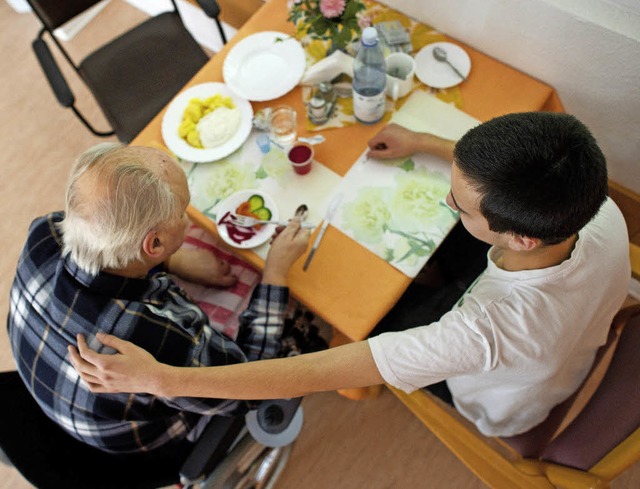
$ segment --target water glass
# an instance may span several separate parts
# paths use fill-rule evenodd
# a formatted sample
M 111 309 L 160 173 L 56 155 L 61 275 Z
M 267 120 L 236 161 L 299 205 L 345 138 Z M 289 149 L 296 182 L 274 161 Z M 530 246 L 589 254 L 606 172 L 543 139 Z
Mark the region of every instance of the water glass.
M 296 122 L 296 111 L 290 106 L 281 105 L 273 108 L 270 115 L 270 132 L 272 140 L 277 144 L 283 147 L 290 147 L 295 140 L 297 135 Z

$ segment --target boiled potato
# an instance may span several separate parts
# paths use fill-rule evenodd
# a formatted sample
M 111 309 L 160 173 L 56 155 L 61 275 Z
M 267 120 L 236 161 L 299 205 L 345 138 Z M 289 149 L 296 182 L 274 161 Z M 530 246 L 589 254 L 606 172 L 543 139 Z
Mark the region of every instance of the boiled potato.
M 184 111 L 182 120 L 178 128 L 178 135 L 193 147 L 202 148 L 199 134 L 196 128 L 198 121 L 205 115 L 213 111 L 219 107 L 226 107 L 232 109 L 236 107 L 231 97 L 216 94 L 204 99 L 194 98 L 190 100 Z

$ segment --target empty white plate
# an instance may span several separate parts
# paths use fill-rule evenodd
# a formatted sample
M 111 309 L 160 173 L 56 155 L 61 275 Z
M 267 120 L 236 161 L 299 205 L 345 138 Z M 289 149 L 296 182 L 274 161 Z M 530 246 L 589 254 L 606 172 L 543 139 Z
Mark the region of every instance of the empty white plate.
M 468 77 L 471 67 L 471 62 L 469 56 L 462 48 L 455 44 L 447 42 L 435 42 L 427 45 L 420 50 L 415 57 L 416 65 L 415 73 L 419 80 L 426 85 L 435 88 L 447 88 L 455 86 L 463 81 L 457 73 L 445 62 L 436 60 L 433 55 L 433 50 L 436 46 L 440 46 L 447 53 L 447 57 L 451 64 L 456 67 L 458 71 L 466 77 Z
M 254 34 L 243 39 L 231 49 L 223 63 L 223 77 L 226 85 L 241 97 L 251 101 L 265 101 L 277 98 L 292 90 L 300 81 L 306 68 L 306 58 L 304 50 L 299 41 L 289 35 L 280 32 L 270 31 L 265 31 Z

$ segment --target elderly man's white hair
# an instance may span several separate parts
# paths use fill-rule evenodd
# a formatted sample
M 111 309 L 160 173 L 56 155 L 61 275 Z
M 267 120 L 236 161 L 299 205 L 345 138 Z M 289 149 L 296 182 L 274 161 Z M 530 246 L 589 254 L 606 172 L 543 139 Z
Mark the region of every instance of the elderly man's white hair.
M 118 143 L 102 143 L 89 149 L 77 159 L 68 180 L 66 196 L 66 215 L 60 226 L 63 236 L 63 254 L 69 254 L 82 270 L 94 275 L 104 268 L 120 269 L 142 258 L 142 242 L 147 233 L 159 225 L 171 222 L 180 217 L 181 211 L 179 200 L 159 169 L 147 164 L 139 148 L 124 146 Z

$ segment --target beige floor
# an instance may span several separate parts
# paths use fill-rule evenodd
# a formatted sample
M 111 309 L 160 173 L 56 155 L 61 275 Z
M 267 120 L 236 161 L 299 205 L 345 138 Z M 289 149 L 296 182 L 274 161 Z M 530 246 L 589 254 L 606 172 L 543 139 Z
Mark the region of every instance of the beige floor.
M 0 234 L 3 238 L 0 260 L 0 317 L 6 317 L 8 292 L 16 261 L 30 222 L 35 216 L 62 208 L 65 179 L 71 162 L 76 155 L 99 140 L 88 133 L 70 112 L 57 105 L 35 61 L 30 45 L 39 27 L 30 14 L 16 14 L 5 1 L 0 0 L 0 71 L 2 75 L 0 86 L 0 165 L 3 177 L 0 182 L 4 220 L 0 224 Z M 350 401 L 333 393 L 312 395 L 305 398 L 305 426 L 278 489 L 327 489 L 452 488 L 470 489 L 486 487 L 439 443 L 390 393 L 385 391 L 381 398 L 371 401 Z M 14 469 L 0 465 L 0 489 L 25 489 L 31 487 Z M 12 369 L 13 365 L 5 328 L 0 328 L 0 371 Z M 90 27 L 72 42 L 72 49 L 78 53 L 90 39 L 98 38 L 107 26 L 104 22 L 100 28 Z M 126 17 L 128 22 L 141 16 L 138 12 L 116 1 L 108 8 L 106 22 L 118 15 Z M 614 489 L 629 489 L 639 487 L 640 467 L 636 467 L 614 483 Z M 92 116 L 98 118 L 98 112 L 87 99 L 86 93 L 78 89 L 76 95 Z

